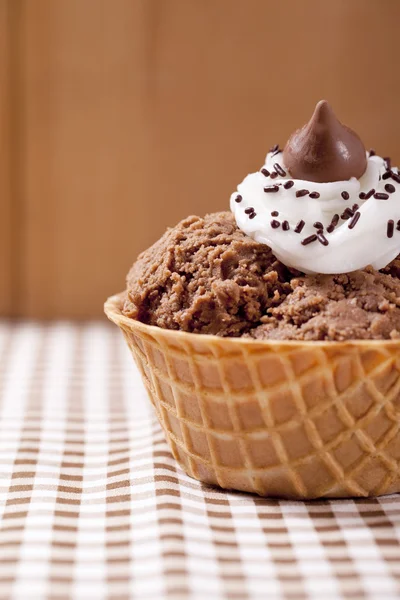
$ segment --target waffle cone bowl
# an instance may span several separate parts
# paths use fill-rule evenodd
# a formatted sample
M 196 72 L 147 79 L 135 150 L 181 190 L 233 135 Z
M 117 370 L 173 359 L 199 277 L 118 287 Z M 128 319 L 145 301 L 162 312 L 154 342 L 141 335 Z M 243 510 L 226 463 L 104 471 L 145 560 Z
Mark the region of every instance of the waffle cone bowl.
M 124 316 L 121 311 L 122 294 L 110 298 L 104 306 L 108 318 L 120 327 L 138 366 L 173 455 L 187 474 L 205 483 L 266 496 L 302 499 L 329 497 L 359 497 L 376 496 L 400 491 L 400 341 L 304 342 L 253 341 L 172 331 L 144 324 Z

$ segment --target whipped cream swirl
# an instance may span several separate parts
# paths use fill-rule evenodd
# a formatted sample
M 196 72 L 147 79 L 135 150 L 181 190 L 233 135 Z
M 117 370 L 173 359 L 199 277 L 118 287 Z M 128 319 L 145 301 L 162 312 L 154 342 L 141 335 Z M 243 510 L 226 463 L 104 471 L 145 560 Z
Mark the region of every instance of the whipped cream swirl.
M 319 183 L 291 178 L 283 162 L 283 153 L 275 151 L 267 154 L 265 164 L 259 172 L 248 175 L 231 196 L 230 205 L 238 226 L 242 231 L 258 242 L 268 245 L 279 260 L 286 265 L 306 273 L 322 273 L 326 274 L 347 273 L 371 265 L 376 269 L 381 269 L 394 259 L 400 252 L 400 204 L 400 177 L 398 168 L 391 168 L 386 160 L 376 155 L 367 155 L 367 167 L 360 179 L 352 178 L 348 180 L 329 183 Z

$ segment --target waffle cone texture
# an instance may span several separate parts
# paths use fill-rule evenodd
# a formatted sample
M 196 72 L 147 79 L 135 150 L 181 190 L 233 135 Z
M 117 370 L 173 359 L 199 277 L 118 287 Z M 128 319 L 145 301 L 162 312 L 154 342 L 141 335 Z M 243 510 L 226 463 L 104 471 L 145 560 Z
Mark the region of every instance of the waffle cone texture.
M 144 324 L 124 316 L 121 311 L 121 294 L 110 298 L 104 306 L 108 318 L 120 327 L 135 359 L 174 457 L 187 474 L 205 483 L 271 497 L 306 499 L 329 497 L 359 497 L 376 496 L 400 491 L 400 341 L 302 342 L 254 341 L 172 331 Z

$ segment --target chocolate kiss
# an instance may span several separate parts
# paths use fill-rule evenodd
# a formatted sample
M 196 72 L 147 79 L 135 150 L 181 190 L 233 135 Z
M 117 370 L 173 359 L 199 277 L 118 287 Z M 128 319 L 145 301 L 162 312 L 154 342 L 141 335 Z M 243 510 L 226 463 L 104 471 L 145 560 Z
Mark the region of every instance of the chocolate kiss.
M 321 183 L 348 180 L 352 177 L 359 178 L 365 172 L 367 164 L 366 153 L 363 143 L 355 132 L 341 123 L 336 117 L 331 107 L 327 101 L 321 100 L 316 107 L 309 123 L 293 133 L 289 139 L 283 151 L 283 163 L 293 178 Z

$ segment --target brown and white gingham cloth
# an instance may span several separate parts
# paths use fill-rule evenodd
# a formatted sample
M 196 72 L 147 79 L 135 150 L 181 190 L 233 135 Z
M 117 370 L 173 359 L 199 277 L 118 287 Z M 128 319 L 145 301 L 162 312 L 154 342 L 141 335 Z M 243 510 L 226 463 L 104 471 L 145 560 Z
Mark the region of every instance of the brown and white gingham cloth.
M 223 492 L 203 485 L 185 475 L 172 458 L 120 332 L 105 324 L 74 325 L 65 323 L 50 325 L 1 323 L 0 336 L 0 599 L 142 599 L 284 599 L 400 598 L 400 495 L 375 500 L 302 502 L 267 500 L 243 494 Z

